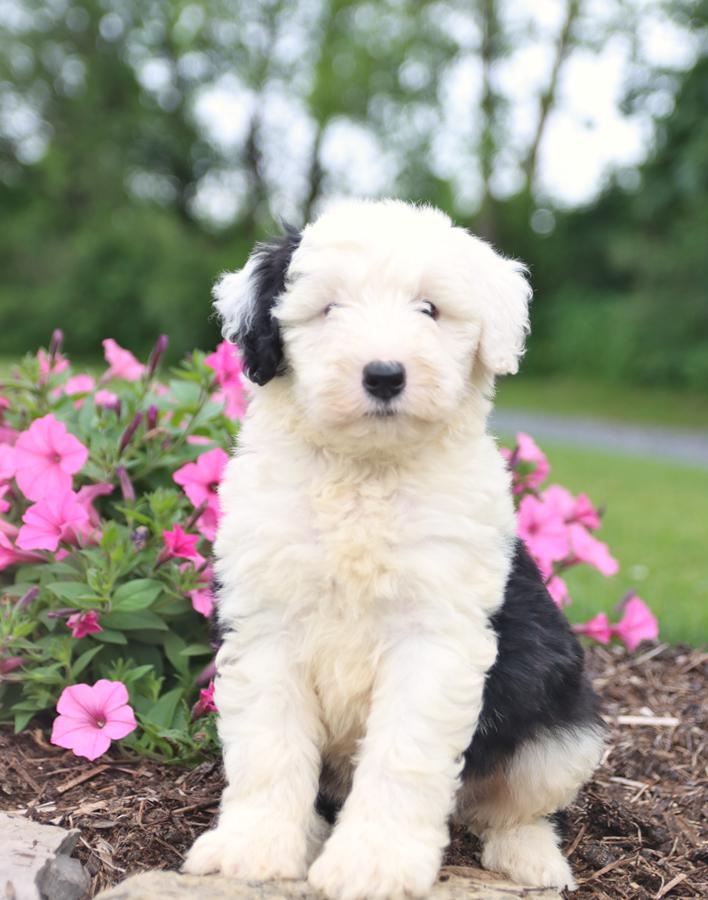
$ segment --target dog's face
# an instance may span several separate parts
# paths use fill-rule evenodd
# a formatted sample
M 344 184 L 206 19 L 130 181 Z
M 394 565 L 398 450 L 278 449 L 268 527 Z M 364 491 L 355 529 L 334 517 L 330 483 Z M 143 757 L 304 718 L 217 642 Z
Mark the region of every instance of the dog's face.
M 321 433 L 378 435 L 380 439 L 413 438 L 424 428 L 453 419 L 468 393 L 475 361 L 491 375 L 516 372 L 527 329 L 530 292 L 521 264 L 501 258 L 488 245 L 453 225 L 444 213 L 395 201 L 372 202 L 350 201 L 337 204 L 299 234 L 290 232 L 274 244 L 258 246 L 241 272 L 224 275 L 215 288 L 216 305 L 223 319 L 225 334 L 242 346 L 247 374 L 259 385 L 281 376 L 287 380 L 294 405 L 311 426 Z

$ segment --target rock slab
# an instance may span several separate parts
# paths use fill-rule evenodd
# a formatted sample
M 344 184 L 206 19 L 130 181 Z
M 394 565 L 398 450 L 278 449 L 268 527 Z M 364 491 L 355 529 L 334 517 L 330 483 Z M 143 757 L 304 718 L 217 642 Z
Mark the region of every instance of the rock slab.
M 246 900 L 322 900 L 304 881 L 275 881 L 267 882 L 239 881 L 218 876 L 198 877 L 163 871 L 151 871 L 131 877 L 115 887 L 101 893 L 95 900 Z M 442 870 L 440 879 L 434 886 L 429 896 L 430 900 L 516 900 L 523 897 L 532 900 L 558 900 L 561 895 L 553 888 L 529 888 L 516 885 L 499 876 L 479 869 L 464 867 L 450 867 Z
M 39 824 L 20 815 L 14 815 L 0 812 L 0 896 L 5 900 L 82 900 L 87 896 L 91 880 L 78 860 L 69 857 L 79 837 L 78 830 L 69 831 L 55 826 Z

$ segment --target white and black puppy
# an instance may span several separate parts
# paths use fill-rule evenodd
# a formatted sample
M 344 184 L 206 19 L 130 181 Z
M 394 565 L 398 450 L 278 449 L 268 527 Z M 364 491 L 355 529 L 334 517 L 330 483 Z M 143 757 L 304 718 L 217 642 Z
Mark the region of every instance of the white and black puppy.
M 551 816 L 570 802 L 600 759 L 603 737 L 594 696 L 583 674 L 582 651 L 548 594 L 534 564 L 517 540 L 509 472 L 486 428 L 495 376 L 517 371 L 528 326 L 529 287 L 521 264 L 504 258 L 434 209 L 396 202 L 344 201 L 329 208 L 313 225 L 255 249 L 243 270 L 222 276 L 214 291 L 226 334 L 240 345 L 253 390 L 236 451 L 220 488 L 223 518 L 215 545 L 219 618 L 226 636 L 217 657 L 216 699 L 227 781 L 217 827 L 196 840 L 184 867 L 190 873 L 220 872 L 243 879 L 303 878 L 333 900 L 425 896 L 437 876 L 452 816 L 483 838 L 483 864 L 527 885 L 573 885 L 570 869 L 558 846 Z

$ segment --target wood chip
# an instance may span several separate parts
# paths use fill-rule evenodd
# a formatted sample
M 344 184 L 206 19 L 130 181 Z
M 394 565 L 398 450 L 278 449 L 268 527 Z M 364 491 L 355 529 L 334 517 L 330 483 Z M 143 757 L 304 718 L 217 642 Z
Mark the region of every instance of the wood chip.
M 681 724 L 681 720 L 675 717 L 668 716 L 664 717 L 656 716 L 632 715 L 620 715 L 615 717 L 616 724 L 621 725 L 632 725 L 660 727 L 675 727 Z
M 111 766 L 102 764 L 80 774 L 56 786 L 55 789 L 60 795 L 71 789 L 89 780 L 106 771 Z

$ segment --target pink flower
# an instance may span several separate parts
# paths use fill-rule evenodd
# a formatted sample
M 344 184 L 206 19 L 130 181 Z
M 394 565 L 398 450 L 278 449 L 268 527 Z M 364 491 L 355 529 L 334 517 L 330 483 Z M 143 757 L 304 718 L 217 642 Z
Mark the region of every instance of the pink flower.
M 569 551 L 568 529 L 557 508 L 532 495 L 527 495 L 522 499 L 518 509 L 517 520 L 518 535 L 525 543 L 541 569 L 547 573 L 552 569 L 552 564 L 565 558 Z
M 202 454 L 194 463 L 189 463 L 183 466 L 174 473 L 173 478 L 176 483 L 182 486 L 186 494 L 196 508 L 206 502 L 207 507 L 197 523 L 205 537 L 210 540 L 214 540 L 220 512 L 218 502 L 217 489 L 222 477 L 224 468 L 228 460 L 228 455 L 219 447 Z
M 218 712 L 214 700 L 214 683 L 212 679 L 206 688 L 200 690 L 199 698 L 192 710 L 192 716 L 196 719 L 210 712 Z
M 91 525 L 96 528 L 100 527 L 101 521 L 100 517 L 93 504 L 96 499 L 101 496 L 107 496 L 113 493 L 115 486 L 108 482 L 99 482 L 94 484 L 81 487 L 76 494 L 78 500 L 84 507 L 88 515 Z
M 516 448 L 515 453 L 517 460 L 523 463 L 528 463 L 534 466 L 533 471 L 525 476 L 525 482 L 529 488 L 536 488 L 543 482 L 550 472 L 550 467 L 547 458 L 531 437 L 525 433 L 519 432 L 516 437 Z
M 590 564 L 607 577 L 614 575 L 619 569 L 619 564 L 610 554 L 607 545 L 596 539 L 581 525 L 571 524 L 568 529 L 570 538 L 571 552 L 575 560 Z
M 571 601 L 567 586 L 564 580 L 559 575 L 553 575 L 545 585 L 551 597 L 557 606 L 561 608 L 566 605 L 570 604 Z
M 94 396 L 94 401 L 96 406 L 109 409 L 118 410 L 120 406 L 120 398 L 114 393 L 105 389 L 99 389 Z
M 164 546 L 163 555 L 165 559 L 175 557 L 198 561 L 200 565 L 204 561 L 202 556 L 196 551 L 196 546 L 200 539 L 200 535 L 191 535 L 185 532 L 183 528 L 177 523 L 172 531 L 163 531 Z
M 215 603 L 214 595 L 209 587 L 201 587 L 188 592 L 192 605 L 193 609 L 205 617 L 210 617 L 213 611 Z
M 16 468 L 15 455 L 15 450 L 13 446 L 4 443 L 0 445 L 0 482 L 6 482 L 11 480 L 14 476 Z
M 108 381 L 115 378 L 131 381 L 137 381 L 142 377 L 145 371 L 145 366 L 139 362 L 131 352 L 119 346 L 114 339 L 103 339 L 104 355 L 110 367 L 102 377 L 101 381 Z
M 598 529 L 601 523 L 599 514 L 586 494 L 582 493 L 576 498 L 573 514 L 573 520 L 591 530 Z
M 246 399 L 242 374 L 243 369 L 241 360 L 237 350 L 234 346 L 225 341 L 220 343 L 215 352 L 204 359 L 206 364 L 216 372 L 216 380 L 222 390 L 214 394 L 214 399 L 224 402 L 226 415 L 233 418 L 241 418 L 245 412 L 246 404 Z
M 74 755 L 94 760 L 107 751 L 112 741 L 123 738 L 137 727 L 133 710 L 128 704 L 128 692 L 123 682 L 101 679 L 92 686 L 87 684 L 75 684 L 64 689 L 57 705 L 59 715 L 53 724 L 51 743 L 73 751 Z
M 643 601 L 636 595 L 632 595 L 625 605 L 624 614 L 620 622 L 612 626 L 612 633 L 620 639 L 631 652 L 644 640 L 655 640 L 659 634 L 658 621 Z
M 40 549 L 56 551 L 60 542 L 76 543 L 78 536 L 87 534 L 90 526 L 89 516 L 84 505 L 78 499 L 77 495 L 72 490 L 64 490 L 39 501 L 28 508 L 23 517 L 23 524 L 17 537 L 17 546 L 25 550 L 35 550 Z
M 16 547 L 12 542 L 12 538 L 16 536 L 17 529 L 7 523 L 3 522 L 0 528 L 0 571 L 12 565 L 20 563 L 29 563 L 43 561 L 42 556 L 37 554 L 23 552 Z
M 240 357 L 237 349 L 226 341 L 222 341 L 218 346 L 214 352 L 205 358 L 205 364 L 214 370 L 218 384 L 223 387 L 240 379 L 243 371 Z
M 587 622 L 573 625 L 572 630 L 577 634 L 581 634 L 591 638 L 603 644 L 608 644 L 610 640 L 612 632 L 607 616 L 604 612 L 598 614 Z
M 72 475 L 82 468 L 88 457 L 88 450 L 77 438 L 68 432 L 64 423 L 56 419 L 52 413 L 34 421 L 27 430 L 21 433 L 15 445 L 15 475 L 19 488 L 29 500 L 40 500 L 50 494 L 60 493 L 72 487 Z
M 45 382 L 50 375 L 59 374 L 64 371 L 69 367 L 69 361 L 62 356 L 58 350 L 53 356 L 48 354 L 41 348 L 37 353 L 37 357 L 39 364 L 40 381 Z
M 566 523 L 576 523 L 595 530 L 600 524 L 600 518 L 586 494 L 581 494 L 576 498 L 567 490 L 559 485 L 555 484 L 550 486 L 542 493 L 543 500 L 556 508 Z
M 98 633 L 103 630 L 99 623 L 98 614 L 94 611 L 90 611 L 83 613 L 77 613 L 70 616 L 67 620 L 67 626 L 71 630 L 73 638 L 80 639 L 92 633 Z
M 95 386 L 95 379 L 91 376 L 87 374 L 78 374 L 69 378 L 65 384 L 58 387 L 52 392 L 52 396 L 59 397 L 63 394 L 70 396 L 78 394 L 88 394 L 92 392 Z M 79 398 L 74 405 L 78 410 L 82 407 L 84 400 Z

